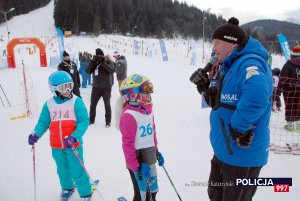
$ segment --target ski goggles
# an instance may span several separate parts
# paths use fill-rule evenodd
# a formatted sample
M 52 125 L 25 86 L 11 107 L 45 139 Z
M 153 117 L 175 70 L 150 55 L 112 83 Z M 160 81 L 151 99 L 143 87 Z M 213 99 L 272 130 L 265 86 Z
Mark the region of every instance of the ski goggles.
M 73 89 L 74 85 L 74 83 L 72 82 L 68 82 L 70 83 L 66 83 L 55 86 L 54 89 L 55 91 L 59 91 L 59 92 L 63 93 L 67 91 L 71 91 Z
M 141 93 L 145 94 L 149 93 L 153 93 L 153 84 L 149 82 L 146 82 L 144 83 L 140 86 L 139 87 L 135 87 L 127 89 L 122 90 L 121 93 L 124 95 L 132 93 Z

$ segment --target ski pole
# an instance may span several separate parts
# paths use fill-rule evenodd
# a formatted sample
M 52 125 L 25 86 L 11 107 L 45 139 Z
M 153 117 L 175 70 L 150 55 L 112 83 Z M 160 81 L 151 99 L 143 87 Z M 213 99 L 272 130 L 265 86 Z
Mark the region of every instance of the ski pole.
M 35 154 L 35 145 L 32 145 L 32 149 L 31 150 L 33 153 L 33 173 L 34 187 L 34 201 L 36 201 L 36 169 Z
M 90 180 L 90 181 L 94 186 L 94 181 L 91 177 L 86 168 L 83 162 L 80 158 L 79 154 L 73 145 L 72 150 L 73 152 L 80 163 L 82 167 L 88 176 Z M 105 200 L 100 192 L 96 187 L 95 189 L 103 201 L 105 201 Z
M 182 201 L 182 200 L 179 194 L 176 189 L 174 184 L 171 179 L 164 165 L 162 165 L 163 168 L 172 186 L 178 197 L 180 201 Z

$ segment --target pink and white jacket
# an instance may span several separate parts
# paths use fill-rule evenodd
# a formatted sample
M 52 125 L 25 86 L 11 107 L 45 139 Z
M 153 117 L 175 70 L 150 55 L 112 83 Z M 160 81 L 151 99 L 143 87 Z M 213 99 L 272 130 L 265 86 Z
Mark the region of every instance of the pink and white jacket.
M 143 109 L 140 107 L 135 107 L 130 105 L 126 103 L 122 111 L 120 119 L 120 125 L 119 125 L 122 136 L 122 146 L 126 162 L 127 167 L 134 172 L 139 166 L 136 154 L 137 150 L 146 148 L 155 147 L 155 150 L 157 150 L 157 142 L 155 125 L 154 118 L 152 111 L 152 106 L 148 106 L 142 105 Z

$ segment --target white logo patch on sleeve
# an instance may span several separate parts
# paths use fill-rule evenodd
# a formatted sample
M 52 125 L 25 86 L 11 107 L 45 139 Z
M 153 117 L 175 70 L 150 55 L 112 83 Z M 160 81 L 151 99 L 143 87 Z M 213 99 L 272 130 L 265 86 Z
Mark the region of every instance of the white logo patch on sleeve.
M 259 75 L 258 68 L 259 67 L 253 66 L 249 66 L 251 67 L 247 67 L 246 70 L 247 71 L 246 78 L 247 79 L 251 78 L 252 76 Z

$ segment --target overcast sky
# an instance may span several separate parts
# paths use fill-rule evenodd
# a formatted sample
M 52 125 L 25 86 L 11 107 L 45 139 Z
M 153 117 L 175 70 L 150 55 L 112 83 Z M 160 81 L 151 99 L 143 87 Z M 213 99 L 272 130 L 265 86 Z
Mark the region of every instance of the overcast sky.
M 300 0 L 246 0 L 248 1 L 240 0 L 177 0 L 180 2 L 187 2 L 188 5 L 193 5 L 197 7 L 202 10 L 206 10 L 210 8 L 210 12 L 214 13 L 218 15 L 222 15 L 226 20 L 233 16 L 237 17 L 240 21 L 241 25 L 246 23 L 260 19 L 267 19 L 286 20 L 294 22 L 300 24 Z

